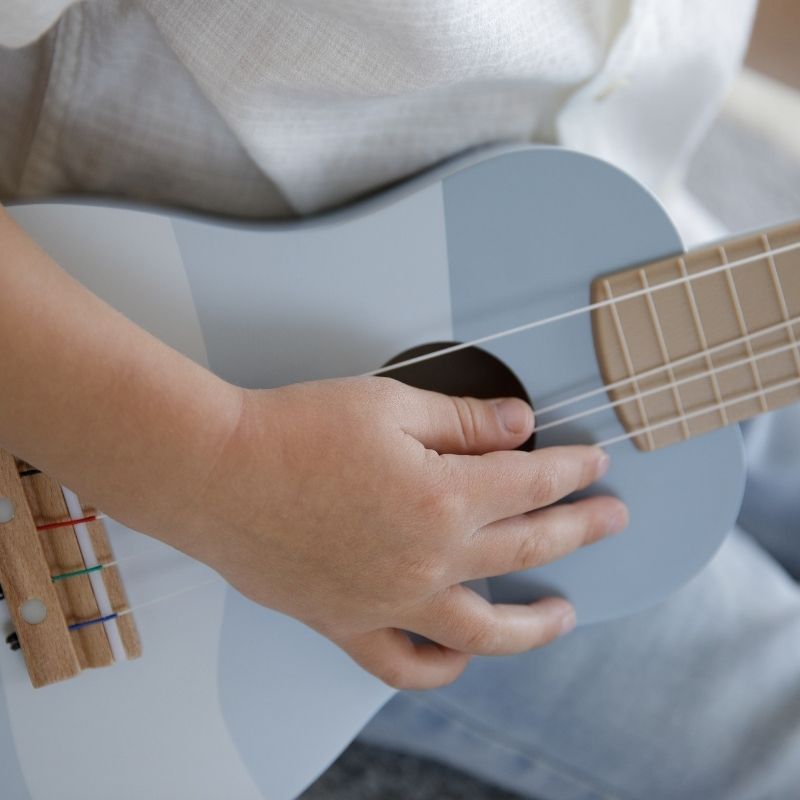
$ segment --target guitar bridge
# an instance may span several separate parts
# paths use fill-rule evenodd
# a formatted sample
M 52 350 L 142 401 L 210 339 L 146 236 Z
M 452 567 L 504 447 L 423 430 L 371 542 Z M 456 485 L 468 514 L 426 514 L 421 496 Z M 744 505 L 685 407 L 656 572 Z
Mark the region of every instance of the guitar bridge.
M 121 660 L 135 659 L 141 655 L 141 644 L 104 526 L 96 511 L 82 507 L 77 499 L 52 479 L 0 449 L 0 584 L 14 627 L 6 641 L 14 649 L 21 649 L 32 685 L 36 688 L 78 676 L 85 669 L 109 666 Z

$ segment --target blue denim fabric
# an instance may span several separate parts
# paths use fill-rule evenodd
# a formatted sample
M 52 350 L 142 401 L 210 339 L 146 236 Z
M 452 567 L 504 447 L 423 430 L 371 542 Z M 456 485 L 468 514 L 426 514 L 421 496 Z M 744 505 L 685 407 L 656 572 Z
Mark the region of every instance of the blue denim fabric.
M 790 575 L 800 576 L 800 407 L 796 406 L 751 422 L 746 431 L 750 477 L 740 524 L 702 574 L 661 606 L 627 619 L 583 629 L 546 648 L 515 657 L 475 659 L 462 678 L 450 687 L 427 693 L 399 693 L 362 733 L 369 742 L 433 758 L 536 800 L 595 800 L 601 798 L 657 800 L 793 800 L 800 797 L 800 587 Z

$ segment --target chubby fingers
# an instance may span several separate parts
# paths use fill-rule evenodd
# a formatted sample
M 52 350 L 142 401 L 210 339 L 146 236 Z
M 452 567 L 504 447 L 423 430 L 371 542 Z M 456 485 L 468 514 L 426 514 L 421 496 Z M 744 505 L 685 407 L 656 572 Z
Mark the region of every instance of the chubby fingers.
M 462 491 L 468 497 L 472 523 L 478 528 L 501 519 L 512 517 L 553 504 L 573 492 L 586 487 L 606 473 L 609 462 L 608 456 L 599 448 L 592 446 L 556 446 L 530 452 L 512 451 L 488 453 L 480 456 L 445 456 Z
M 401 630 L 386 628 L 354 636 L 338 643 L 358 664 L 393 688 L 420 690 L 436 688 L 451 683 L 463 672 L 469 661 L 469 654 L 456 651 L 436 643 L 415 643 Z
M 568 601 L 555 597 L 546 598 L 529 605 L 492 604 L 470 589 L 461 585 L 455 585 L 437 594 L 417 610 L 407 624 L 410 630 L 456 651 L 477 655 L 505 655 L 519 653 L 545 645 L 572 629 L 575 623 L 574 610 Z
M 462 579 L 470 580 L 500 575 L 536 567 L 558 559 L 581 547 L 624 529 L 628 521 L 627 508 L 619 499 L 603 496 L 557 505 L 498 521 L 485 526 L 472 535 L 466 565 L 467 573 Z

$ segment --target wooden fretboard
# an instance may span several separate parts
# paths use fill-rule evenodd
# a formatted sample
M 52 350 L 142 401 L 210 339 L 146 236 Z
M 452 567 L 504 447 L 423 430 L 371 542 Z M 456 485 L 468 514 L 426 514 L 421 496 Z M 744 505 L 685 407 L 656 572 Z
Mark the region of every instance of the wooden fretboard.
M 639 449 L 654 450 L 800 400 L 800 221 L 596 279 L 592 286 L 592 303 L 620 299 L 593 311 L 594 340 L 600 368 L 619 419 Z

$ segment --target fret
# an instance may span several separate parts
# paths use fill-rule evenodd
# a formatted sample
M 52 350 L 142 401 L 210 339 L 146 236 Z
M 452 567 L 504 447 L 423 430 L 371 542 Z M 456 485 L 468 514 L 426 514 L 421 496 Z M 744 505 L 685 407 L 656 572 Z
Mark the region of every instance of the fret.
M 788 323 L 790 318 L 787 300 L 777 269 L 774 258 L 771 252 L 771 246 L 768 234 L 765 233 L 761 235 L 762 246 L 767 256 L 770 273 L 781 310 L 783 320 Z M 787 326 L 788 337 L 795 346 L 792 351 L 798 375 L 800 377 L 800 351 L 799 342 L 795 334 L 793 325 L 789 324 Z
M 800 221 L 634 267 L 598 279 L 592 283 L 592 301 L 601 304 L 593 313 L 593 332 L 600 371 L 616 416 L 638 448 L 651 451 L 800 400 L 800 246 Z
M 660 318 L 657 311 L 652 291 L 647 291 L 645 298 L 656 335 L 663 362 L 667 369 L 671 391 L 685 439 L 690 438 L 691 434 L 680 392 L 676 384 L 676 377 L 673 369 Z M 642 287 L 649 290 L 650 286 L 644 269 L 639 269 L 639 275 Z
M 636 373 L 630 353 L 630 348 L 623 329 L 617 304 L 612 302 L 609 307 L 627 371 L 627 376 L 633 379 L 632 384 L 636 397 L 636 403 L 642 421 L 645 427 L 649 428 L 650 424 L 643 400 L 640 396 L 641 390 L 638 380 L 634 377 Z M 605 280 L 604 287 L 607 300 L 614 300 L 612 288 L 609 282 Z M 651 432 L 646 433 L 649 450 L 655 449 L 655 443 Z
M 686 278 L 685 289 L 695 328 L 701 344 L 701 350 L 704 354 L 706 369 L 709 374 L 714 396 L 719 409 L 722 425 L 727 426 L 729 422 L 726 405 L 724 405 L 718 378 L 714 370 L 714 364 L 712 356 L 708 352 L 709 346 L 704 327 L 699 312 L 696 298 L 692 282 L 688 280 L 689 274 L 687 270 L 684 256 L 679 256 L 677 260 L 682 278 Z
M 729 267 L 724 272 L 730 295 L 742 336 L 746 336 L 750 332 L 746 322 L 741 302 L 732 272 Z M 754 358 L 754 353 L 751 341 L 746 339 L 745 345 L 750 361 L 750 368 L 753 379 L 758 390 L 758 398 L 763 412 L 769 411 L 769 405 L 766 398 L 758 365 Z M 724 245 L 717 248 L 723 264 L 729 264 Z

